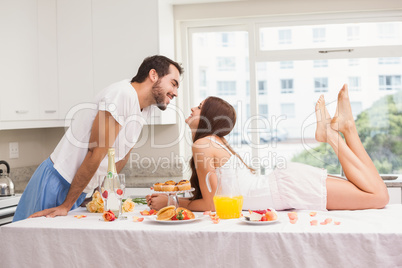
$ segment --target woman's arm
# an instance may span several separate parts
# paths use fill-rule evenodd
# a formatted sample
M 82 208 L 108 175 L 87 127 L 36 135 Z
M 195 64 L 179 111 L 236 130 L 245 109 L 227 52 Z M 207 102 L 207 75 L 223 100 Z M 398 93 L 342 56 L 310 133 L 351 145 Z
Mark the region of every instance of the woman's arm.
M 212 191 L 210 193 L 207 187 L 205 178 L 209 172 L 215 170 L 215 164 L 214 157 L 216 148 L 210 144 L 211 140 L 203 138 L 198 140 L 193 144 L 192 148 L 195 165 L 199 181 L 199 184 L 202 195 L 202 199 L 190 200 L 187 198 L 179 198 L 179 206 L 189 209 L 193 211 L 213 211 L 215 210 L 213 201 L 213 197 L 215 193 L 217 185 L 217 181 L 215 173 L 211 173 L 209 178 L 211 186 Z M 166 206 L 167 204 L 167 196 L 163 194 L 154 194 L 147 197 L 148 204 L 152 208 L 158 210 Z

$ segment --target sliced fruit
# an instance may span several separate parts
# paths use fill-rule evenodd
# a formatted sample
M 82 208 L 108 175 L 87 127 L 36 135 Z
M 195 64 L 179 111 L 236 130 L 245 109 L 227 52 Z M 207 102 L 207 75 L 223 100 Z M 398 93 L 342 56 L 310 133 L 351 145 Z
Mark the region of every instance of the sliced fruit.
M 106 190 L 102 193 L 102 197 L 106 199 L 107 197 L 108 199 L 108 191 Z
M 122 189 L 117 189 L 116 193 L 119 195 L 122 195 L 123 193 Z
M 268 221 L 267 217 L 266 216 L 262 216 L 260 221 Z
M 267 211 L 265 215 L 268 221 L 272 221 L 277 219 L 277 214 L 275 212 L 271 211 Z
M 287 213 L 287 214 L 290 220 L 293 220 L 298 219 L 298 216 L 296 212 L 291 212 Z
M 140 214 L 146 216 L 151 215 L 149 211 L 145 210 L 141 211 L 140 210 Z

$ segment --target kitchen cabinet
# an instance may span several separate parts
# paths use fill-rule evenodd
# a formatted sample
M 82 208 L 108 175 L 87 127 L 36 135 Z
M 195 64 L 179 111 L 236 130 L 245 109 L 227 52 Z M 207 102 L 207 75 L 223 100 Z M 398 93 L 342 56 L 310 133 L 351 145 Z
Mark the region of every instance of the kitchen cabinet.
M 0 106 L 0 121 L 30 120 L 39 119 L 38 71 L 38 59 L 37 12 L 37 5 L 36 1 L 28 0 L 22 0 L 18 1 L 10 0 L 2 0 L 0 3 L 0 34 L 1 38 L 0 47 L 0 91 L 1 95 Z
M 92 35 L 91 6 L 91 0 L 57 0 L 57 33 L 58 77 L 59 93 L 60 119 L 64 119 L 67 114 L 73 106 L 90 101 L 93 97 Z
M 50 119 L 59 119 L 59 102 L 57 52 L 57 31 L 56 0 L 38 0 L 38 21 L 37 31 L 38 35 L 38 77 L 39 99 L 39 119 L 43 120 Z
M 172 7 L 159 0 L 142 1 L 120 0 L 115 1 L 103 0 L 1 0 L 0 5 L 0 35 L 3 39 L 0 43 L 0 121 L 0 129 L 10 129 L 65 126 L 65 118 L 69 119 L 72 115 L 70 111 L 92 100 L 95 94 L 108 85 L 126 78 L 132 78 L 144 57 L 161 53 L 171 58 L 174 50 L 173 29 L 173 12 Z M 150 124 L 176 124 L 176 113 L 173 109 L 163 112 L 155 108 Z

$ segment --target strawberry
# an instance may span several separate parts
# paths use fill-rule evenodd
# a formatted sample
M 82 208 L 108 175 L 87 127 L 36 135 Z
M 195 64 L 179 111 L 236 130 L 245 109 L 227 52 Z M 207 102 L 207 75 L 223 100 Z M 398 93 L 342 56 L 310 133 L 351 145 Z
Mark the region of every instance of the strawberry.
M 117 189 L 116 193 L 119 195 L 122 195 L 123 193 L 122 189 Z
M 108 192 L 106 189 L 102 194 L 103 198 L 106 198 L 104 199 L 108 198 Z
M 260 221 L 268 221 L 267 217 L 266 216 L 262 216 Z
M 172 220 L 178 220 L 175 214 L 171 219 Z

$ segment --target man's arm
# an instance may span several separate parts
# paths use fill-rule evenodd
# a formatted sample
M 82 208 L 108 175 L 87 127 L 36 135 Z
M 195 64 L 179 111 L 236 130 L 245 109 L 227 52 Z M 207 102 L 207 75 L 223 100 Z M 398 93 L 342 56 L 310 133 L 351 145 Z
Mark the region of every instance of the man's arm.
M 130 150 L 125 157 L 116 163 L 117 174 L 118 173 L 120 173 L 122 169 L 123 169 L 130 157 L 130 154 L 132 149 L 130 149 Z
M 75 174 L 68 193 L 64 202 L 60 206 L 43 210 L 32 214 L 29 218 L 44 216 L 50 217 L 61 216 L 65 216 L 77 200 L 85 188 L 88 184 L 98 168 L 101 162 L 107 154 L 108 150 L 114 143 L 120 130 L 120 126 L 111 115 L 108 111 L 99 111 L 93 123 L 89 143 L 88 151 L 83 162 Z

